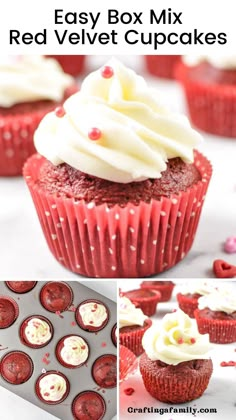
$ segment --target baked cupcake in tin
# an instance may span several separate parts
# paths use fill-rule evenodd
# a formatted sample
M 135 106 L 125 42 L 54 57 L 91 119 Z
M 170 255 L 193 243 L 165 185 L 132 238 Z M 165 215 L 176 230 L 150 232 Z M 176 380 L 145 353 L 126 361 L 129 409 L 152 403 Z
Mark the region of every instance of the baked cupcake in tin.
M 45 284 L 42 288 L 40 292 L 40 300 L 43 307 L 47 310 L 54 313 L 58 312 L 62 312 L 68 309 L 71 305 L 73 301 L 73 292 L 71 288 L 67 283 L 63 282 L 58 282 L 49 282 Z
M 94 299 L 88 299 L 88 300 L 81 302 L 78 306 L 75 313 L 75 317 L 78 324 L 81 328 L 87 331 L 92 332 L 96 332 L 102 330 L 107 324 L 109 320 L 109 311 L 105 304 L 98 300 Z
M 163 108 L 158 99 L 158 93 L 149 88 L 141 77 L 114 59 L 103 68 L 89 75 L 82 84 L 80 92 L 65 102 L 60 117 L 52 113 L 48 114 L 35 134 L 35 143 L 37 150 L 44 156 L 34 155 L 25 165 L 24 174 L 40 219 L 43 230 L 49 246 L 56 259 L 72 271 L 91 277 L 143 277 L 159 273 L 171 267 L 184 258 L 192 245 L 211 174 L 211 165 L 200 153 L 193 150 L 202 138 L 190 126 L 185 117 L 175 115 Z
M 92 391 L 84 391 L 76 396 L 73 401 L 72 406 L 72 412 L 75 420 L 100 420 L 104 417 L 106 410 L 106 404 L 103 398 L 99 393 Z
M 25 353 L 21 351 L 11 351 L 3 356 L 0 363 L 0 371 L 3 379 L 12 384 L 17 385 L 22 384 L 28 381 L 32 375 L 33 371 L 33 363 L 30 357 Z
M 65 375 L 60 372 L 56 371 L 49 371 L 39 376 L 36 382 L 35 387 L 36 394 L 40 400 L 46 404 L 55 405 L 53 404 L 58 404 L 62 402 L 66 399 L 69 394 L 70 390 L 70 385 L 69 381 Z
M 15 300 L 8 296 L 5 296 L 1 295 L 0 298 L 0 329 L 9 327 L 14 323 L 17 318 L 19 314 L 19 308 Z
M 40 315 L 34 315 L 25 319 L 21 324 L 19 332 L 20 338 L 23 344 L 34 349 L 41 348 L 47 345 L 51 340 L 53 336 L 53 326 L 51 322 L 46 318 Z
M 80 367 L 85 364 L 88 359 L 89 355 L 89 347 L 87 342 L 81 336 L 77 335 L 68 335 L 61 338 L 57 344 L 55 352 L 58 360 L 63 366 L 70 368 L 76 368 Z
M 97 358 L 93 364 L 92 369 L 92 375 L 94 380 L 99 387 L 104 388 L 112 388 L 116 387 L 117 383 L 117 356 L 113 354 L 106 354 Z
M 14 292 L 19 294 L 26 293 L 30 291 L 34 288 L 37 283 L 37 281 L 6 281 L 6 284 L 9 289 Z

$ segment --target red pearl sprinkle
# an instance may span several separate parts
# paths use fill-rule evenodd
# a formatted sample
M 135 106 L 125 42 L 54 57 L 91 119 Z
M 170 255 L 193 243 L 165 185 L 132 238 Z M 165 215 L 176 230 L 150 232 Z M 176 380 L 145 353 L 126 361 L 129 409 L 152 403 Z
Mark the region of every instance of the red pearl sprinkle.
M 124 391 L 125 394 L 129 396 L 133 394 L 135 391 L 131 386 L 130 388 L 126 388 Z
M 101 73 L 102 77 L 108 79 L 110 78 L 114 75 L 114 71 L 112 67 L 108 66 L 104 66 L 101 71 Z
M 192 344 L 196 343 L 196 339 L 195 338 L 191 338 L 190 341 Z
M 177 340 L 178 344 L 183 344 L 184 342 L 183 338 L 181 337 Z
M 95 127 L 93 128 L 91 128 L 88 133 L 88 137 L 91 138 L 89 139 L 95 141 L 100 139 L 102 134 L 101 133 L 100 129 L 99 129 Z
M 63 107 L 61 106 L 62 107 L 58 107 L 55 109 L 55 113 L 57 117 L 61 118 L 65 115 L 65 111 Z

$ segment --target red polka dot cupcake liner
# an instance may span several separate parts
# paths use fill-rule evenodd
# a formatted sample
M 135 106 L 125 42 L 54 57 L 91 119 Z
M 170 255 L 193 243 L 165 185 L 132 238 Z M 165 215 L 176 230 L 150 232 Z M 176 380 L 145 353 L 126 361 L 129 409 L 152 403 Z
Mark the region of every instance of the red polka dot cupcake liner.
M 194 313 L 195 318 L 197 323 L 199 332 L 202 334 L 208 333 L 209 335 L 210 342 L 215 343 L 222 344 L 226 344 L 236 342 L 236 320 L 231 319 L 227 320 L 213 319 L 207 318 L 202 315 L 202 310 L 197 309 Z
M 132 291 L 124 292 L 123 291 L 122 296 L 126 296 L 136 307 L 141 309 L 144 314 L 149 317 L 154 315 L 156 312 L 157 306 L 160 301 L 161 297 L 161 295 L 158 291 L 154 290 L 149 290 L 148 288 L 147 291 L 147 295 L 142 294 L 142 291 L 147 289 L 142 289 L 137 289 Z M 139 295 L 140 292 L 140 297 Z
M 191 401 L 198 398 L 203 394 L 207 387 L 213 370 L 212 362 L 210 359 L 193 361 L 180 363 L 177 365 L 167 365 L 158 361 L 151 361 L 144 352 L 140 359 L 139 365 L 144 385 L 149 394 L 156 399 L 163 402 L 177 404 Z M 192 368 L 188 367 L 190 363 Z M 195 364 L 199 366 L 194 367 Z
M 161 293 L 160 302 L 166 302 L 170 300 L 172 295 L 173 290 L 175 285 L 173 282 L 169 281 L 143 281 L 140 285 L 141 288 L 144 288 L 154 290 L 156 290 Z
M 27 162 L 24 168 L 24 176 L 32 196 L 47 243 L 54 257 L 64 266 L 74 272 L 90 277 L 115 278 L 130 278 L 144 277 L 160 273 L 170 268 L 183 259 L 192 246 L 203 204 L 212 172 L 210 162 L 196 150 L 195 155 L 195 164 L 203 178 L 186 191 L 168 198 L 164 197 L 159 201 L 153 200 L 149 203 L 142 202 L 137 206 L 130 203 L 123 208 L 117 205 L 110 208 L 105 204 L 96 206 L 94 202 L 87 203 L 70 198 L 62 198 L 51 195 L 39 188 L 37 184 L 38 172 L 45 159 L 39 155 L 32 156 Z
M 50 55 L 47 57 L 50 57 L 58 61 L 58 62 L 61 66 L 64 72 L 73 76 L 77 76 L 83 72 L 85 66 L 85 62 L 86 56 L 82 55 Z
M 119 373 L 120 383 L 124 381 L 127 376 L 133 373 L 137 370 L 138 364 L 138 360 L 134 353 L 126 347 L 120 344 L 119 349 Z
M 146 67 L 149 73 L 155 76 L 162 78 L 170 79 L 174 79 L 176 65 L 180 62 L 180 55 L 149 55 L 144 57 L 145 61 Z
M 179 308 L 189 316 L 189 317 L 194 318 L 194 312 L 198 307 L 198 299 L 190 297 L 187 296 L 180 293 L 178 293 L 176 297 L 178 302 Z
M 197 80 L 191 79 L 191 67 L 190 69 L 182 63 L 178 65 L 176 72 L 176 77 L 182 84 L 185 94 L 191 120 L 194 125 L 200 129 L 206 132 L 220 136 L 227 137 L 236 137 L 236 89 L 233 85 L 213 84 L 208 84 Z
M 146 330 L 151 327 L 152 323 L 151 319 L 146 319 L 143 327 L 137 326 L 137 328 L 133 327 L 130 328 L 128 327 L 121 328 L 119 331 L 119 340 L 120 344 L 126 347 L 133 352 L 136 356 L 140 356 L 143 352 L 142 341 L 143 336 Z M 127 328 L 126 332 L 124 330 Z

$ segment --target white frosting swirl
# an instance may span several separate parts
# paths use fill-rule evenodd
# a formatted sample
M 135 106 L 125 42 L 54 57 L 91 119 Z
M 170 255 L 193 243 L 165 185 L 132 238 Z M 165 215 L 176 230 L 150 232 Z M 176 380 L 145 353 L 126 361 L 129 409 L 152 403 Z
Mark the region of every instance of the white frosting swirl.
M 100 327 L 106 320 L 108 316 L 106 307 L 102 304 L 100 304 L 96 302 L 88 302 L 84 304 L 82 304 L 79 308 L 79 313 L 81 317 L 83 324 L 86 326 Z
M 33 318 L 28 321 L 26 328 L 25 326 L 25 334 L 28 342 L 34 345 L 40 345 L 44 344 L 50 340 L 52 336 L 52 332 L 51 332 L 49 324 L 45 321 L 41 319 L 37 318 Z
M 63 348 L 61 350 L 60 355 L 64 362 L 70 365 L 77 366 L 83 363 L 87 360 L 88 356 L 88 348 L 87 344 L 83 339 L 82 337 L 76 336 L 70 336 L 65 339 Z
M 119 328 L 122 328 L 128 326 L 137 325 L 142 326 L 144 325 L 144 321 L 148 318 L 147 316 L 143 314 L 142 310 L 140 308 L 136 308 L 134 304 L 126 297 L 125 296 L 119 298 Z
M 212 293 L 203 297 L 199 298 L 198 303 L 198 307 L 199 309 L 203 309 L 208 308 L 213 311 L 222 311 L 228 314 L 230 314 L 234 312 L 236 312 L 236 296 L 232 291 L 219 289 Z
M 208 334 L 199 334 L 195 321 L 190 319 L 183 311 L 179 310 L 178 311 L 165 315 L 159 325 L 154 325 L 146 331 L 143 337 L 142 342 L 143 347 L 148 357 L 153 361 L 158 360 L 171 365 L 176 365 L 182 362 L 197 359 L 208 359 L 207 353 L 210 349 L 209 336 Z
M 55 374 L 48 374 L 43 377 L 39 382 L 39 387 L 40 393 L 43 399 L 47 401 L 58 401 L 62 399 L 67 390 L 67 385 L 65 380 L 61 375 Z
M 167 169 L 166 163 L 170 158 L 179 157 L 186 162 L 193 162 L 193 149 L 201 139 L 200 134 L 193 130 L 185 117 L 173 114 L 162 107 L 159 101 L 159 93 L 148 87 L 143 78 L 113 58 L 107 65 L 113 68 L 114 75 L 110 78 L 102 78 L 101 69 L 90 74 L 84 81 L 79 92 L 68 99 L 64 105 L 65 115 L 59 119 L 54 113 L 50 113 L 44 118 L 35 134 L 35 145 L 38 152 L 56 165 L 65 163 L 85 173 L 115 182 L 126 183 L 144 180 L 150 178 L 161 178 L 161 172 Z M 96 141 L 90 140 L 88 133 L 94 126 L 101 131 L 101 138 Z
M 196 66 L 202 63 L 203 62 L 207 62 L 213 66 L 217 68 L 228 70 L 231 69 L 236 69 L 236 56 L 231 55 L 229 56 L 224 56 L 218 55 L 220 56 L 214 55 L 187 55 L 182 57 L 184 63 L 191 67 Z
M 31 102 L 43 99 L 57 101 L 63 100 L 65 89 L 73 84 L 73 78 L 70 76 L 64 73 L 57 61 L 53 59 L 47 59 L 43 56 L 27 55 L 18 55 L 14 56 L 0 56 L 0 106 L 7 108 L 19 103 L 26 102 Z
M 213 284 L 209 283 L 209 281 L 199 281 L 197 282 L 189 282 L 185 284 L 181 287 L 180 292 L 180 293 L 184 295 L 191 294 L 198 294 L 203 296 L 213 292 L 216 288 Z

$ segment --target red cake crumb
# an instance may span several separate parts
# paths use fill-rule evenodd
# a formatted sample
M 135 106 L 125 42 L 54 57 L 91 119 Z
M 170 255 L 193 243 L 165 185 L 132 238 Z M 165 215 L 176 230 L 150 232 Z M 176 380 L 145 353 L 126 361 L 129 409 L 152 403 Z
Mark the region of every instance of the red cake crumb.
M 128 389 L 127 387 L 124 391 L 124 393 L 128 396 L 132 395 L 135 391 L 134 388 L 130 387 Z

